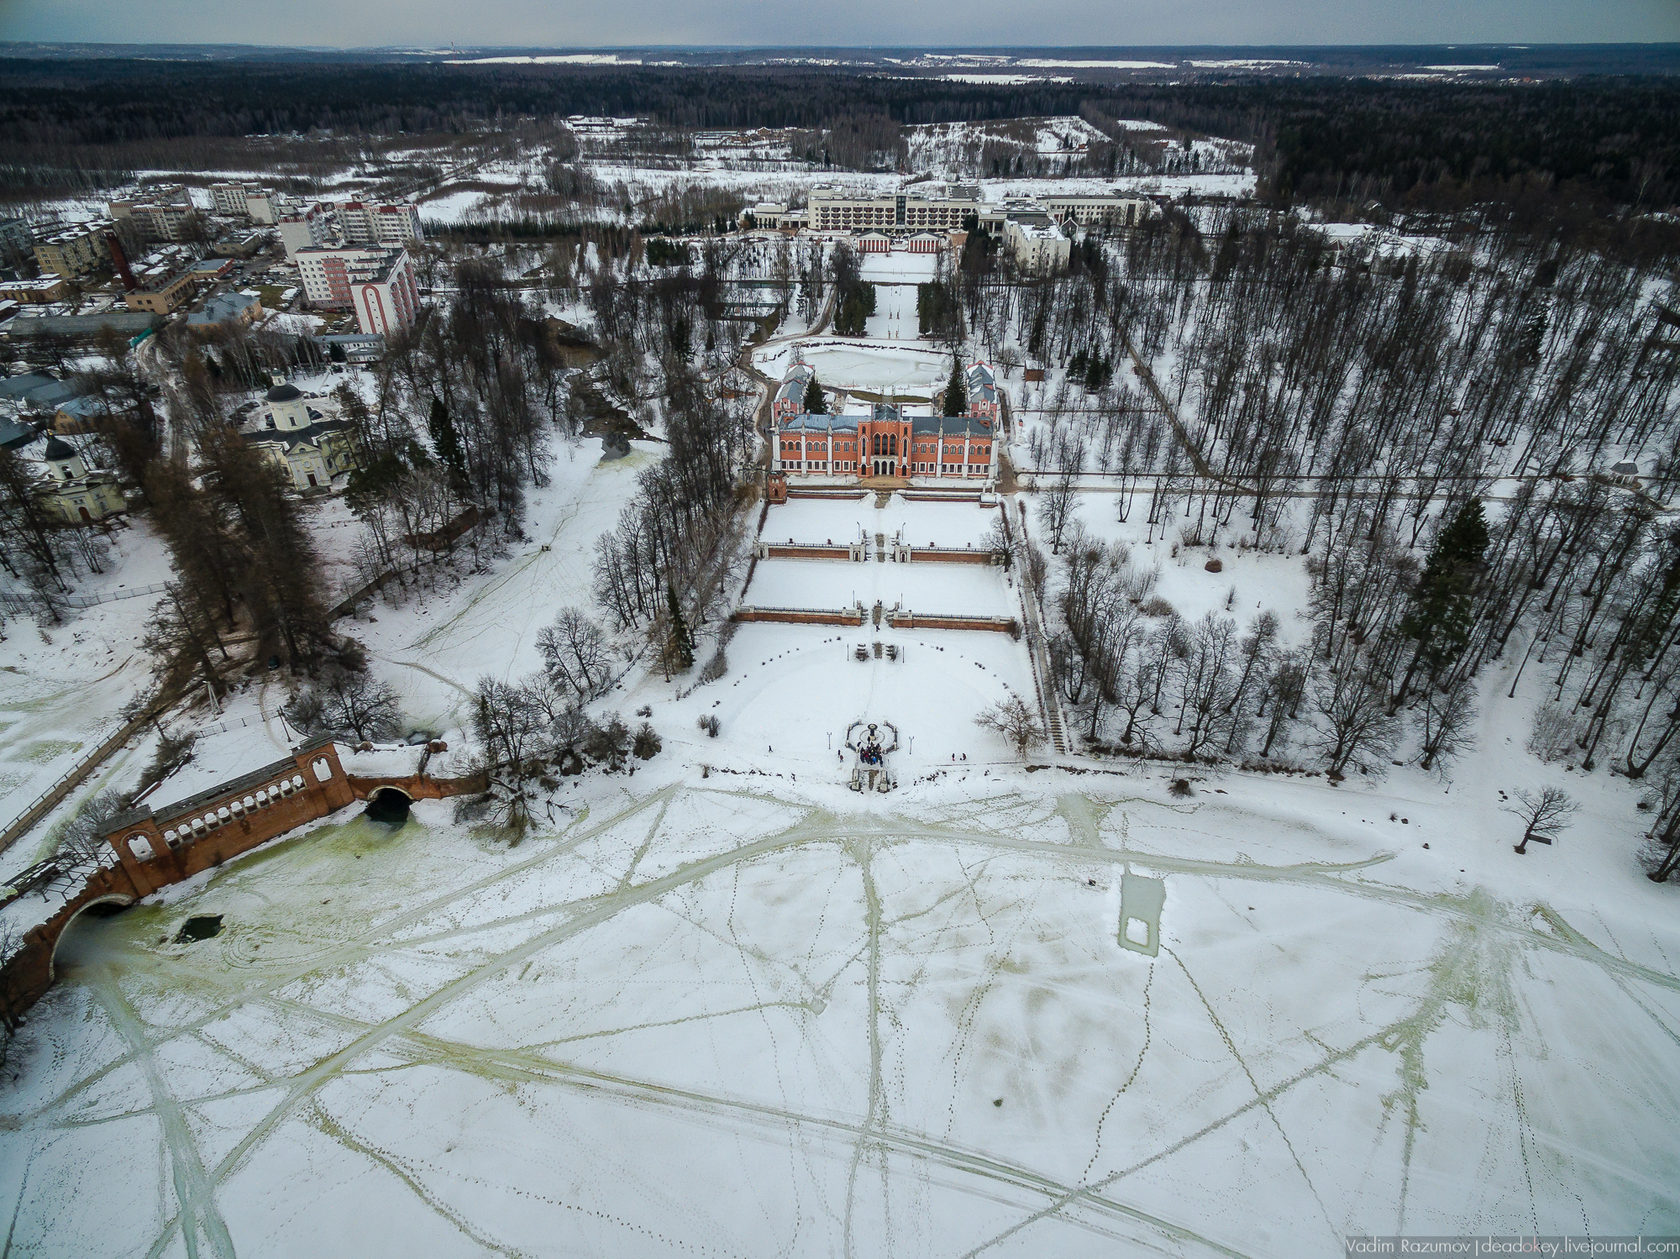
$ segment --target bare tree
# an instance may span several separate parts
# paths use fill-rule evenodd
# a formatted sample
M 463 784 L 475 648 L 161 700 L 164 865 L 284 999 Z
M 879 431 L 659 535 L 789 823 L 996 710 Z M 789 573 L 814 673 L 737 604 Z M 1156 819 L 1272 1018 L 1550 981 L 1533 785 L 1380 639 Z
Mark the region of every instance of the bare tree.
M 120 789 L 107 789 L 89 798 L 65 826 L 58 839 L 57 851 L 69 859 L 75 869 L 95 869 L 114 853 L 105 842 L 105 833 L 111 820 L 128 807 L 128 794 Z
M 1364 757 L 1374 764 L 1386 759 L 1393 750 L 1398 734 L 1398 722 L 1387 712 L 1387 699 L 1384 688 L 1363 674 L 1350 672 L 1324 676 L 1312 693 L 1312 705 L 1318 721 L 1319 747 L 1325 756 L 1331 775 L 1339 776 L 1356 757 Z
M 1551 845 L 1579 807 L 1562 788 L 1546 787 L 1536 794 L 1521 790 L 1514 792 L 1516 802 L 1503 810 L 1523 820 L 1525 829 L 1521 842 L 1513 846 L 1516 853 L 1525 854 L 1528 843 L 1532 840 Z
M 333 669 L 324 686 L 325 714 L 334 727 L 352 732 L 361 740 L 390 739 L 400 732 L 401 725 L 397 694 L 389 684 L 362 672 Z
M 1042 724 L 1035 709 L 1017 695 L 1012 695 L 982 711 L 976 718 L 976 725 L 1000 734 L 1013 745 L 1018 755 L 1025 757 L 1028 750 L 1042 743 L 1045 737 Z
M 982 546 L 1002 557 L 1003 566 L 1007 569 L 1012 565 L 1016 549 L 1015 539 L 1007 524 L 1004 512 L 1000 509 L 982 539 Z
M 1431 687 L 1426 693 L 1419 718 L 1420 734 L 1420 769 L 1429 770 L 1438 766 L 1442 768 L 1460 753 L 1475 746 L 1474 723 L 1477 715 L 1472 686 L 1468 679 L 1458 678 L 1445 688 Z
M 1061 429 L 1054 436 L 1052 457 L 1055 475 L 1048 488 L 1044 490 L 1039 506 L 1040 521 L 1050 541 L 1053 554 L 1060 552 L 1065 533 L 1074 516 L 1076 478 L 1083 469 L 1084 447 L 1077 434 L 1069 429 Z
M 561 611 L 553 624 L 539 631 L 538 644 L 549 680 L 556 686 L 567 688 L 583 701 L 599 697 L 610 678 L 610 646 L 605 633 L 599 624 L 579 609 L 567 608 Z

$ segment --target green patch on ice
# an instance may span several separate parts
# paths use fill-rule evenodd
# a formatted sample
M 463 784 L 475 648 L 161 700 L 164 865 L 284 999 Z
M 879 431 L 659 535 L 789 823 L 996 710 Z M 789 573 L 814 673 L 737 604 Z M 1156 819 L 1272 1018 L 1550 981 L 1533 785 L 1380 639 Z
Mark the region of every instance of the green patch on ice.
M 1379 1044 L 1398 1057 L 1396 1088 L 1380 1098 L 1385 1115 L 1398 1110 L 1405 1126 L 1399 1216 L 1403 1224 L 1412 1158 L 1418 1133 L 1424 1128 L 1419 1100 L 1430 1084 L 1424 1044 L 1453 1010 L 1471 1027 L 1496 1029 L 1507 1049 L 1520 1024 L 1520 1010 L 1511 972 L 1517 946 L 1509 930 L 1514 923 L 1507 908 L 1479 887 L 1466 895 L 1438 897 L 1441 904 L 1457 910 L 1426 968 L 1427 983 L 1412 1013 L 1386 1028 Z
M 42 739 L 24 745 L 13 754 L 14 759 L 25 761 L 36 764 L 47 764 L 63 756 L 81 749 L 85 745 L 79 741 Z

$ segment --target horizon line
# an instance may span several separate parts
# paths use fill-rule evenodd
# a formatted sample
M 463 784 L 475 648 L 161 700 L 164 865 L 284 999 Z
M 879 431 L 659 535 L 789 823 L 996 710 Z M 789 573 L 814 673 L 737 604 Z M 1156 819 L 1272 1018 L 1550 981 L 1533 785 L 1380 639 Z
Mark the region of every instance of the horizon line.
M 206 42 L 168 41 L 33 40 L 0 40 L 0 48 L 124 48 L 245 49 L 310 52 L 403 52 L 504 51 L 578 52 L 587 53 L 655 51 L 671 52 L 826 51 L 937 51 L 941 52 L 1148 51 L 1253 49 L 1300 51 L 1377 51 L 1393 49 L 1459 49 L 1502 48 L 1520 50 L 1583 48 L 1680 48 L 1680 40 L 1468 41 L 1397 43 L 1263 43 L 1041 44 L 838 43 L 834 44 L 761 43 L 693 44 L 541 44 L 533 43 L 491 44 L 477 43 L 361 45 L 309 45 L 239 41 Z

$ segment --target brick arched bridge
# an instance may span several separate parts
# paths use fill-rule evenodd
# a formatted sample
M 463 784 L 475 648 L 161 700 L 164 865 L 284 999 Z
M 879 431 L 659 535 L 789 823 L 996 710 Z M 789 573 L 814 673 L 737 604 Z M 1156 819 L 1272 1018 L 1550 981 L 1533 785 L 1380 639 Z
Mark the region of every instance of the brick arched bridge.
M 113 817 L 104 834 L 118 861 L 93 872 L 54 915 L 25 932 L 21 945 L 0 968 L 0 995 L 7 1019 L 14 1020 L 49 989 L 54 979 L 54 955 L 63 933 L 80 914 L 100 904 L 127 905 L 158 890 L 218 865 L 275 837 L 388 788 L 414 801 L 484 790 L 485 777 L 436 778 L 425 775 L 359 777 L 345 773 L 335 744 L 328 738 L 299 746 L 291 755 L 245 775 L 156 810 L 144 806 Z

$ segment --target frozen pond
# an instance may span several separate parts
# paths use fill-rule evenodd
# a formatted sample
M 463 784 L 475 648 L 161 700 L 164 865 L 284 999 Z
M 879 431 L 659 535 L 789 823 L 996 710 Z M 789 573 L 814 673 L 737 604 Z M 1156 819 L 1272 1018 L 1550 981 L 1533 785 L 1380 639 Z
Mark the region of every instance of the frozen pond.
M 1680 1232 L 1673 1057 L 1680 987 L 1659 960 L 1673 930 L 1621 921 L 1613 946 L 1589 912 L 1562 919 L 1456 881 L 1486 840 L 1454 801 L 1416 809 L 1408 826 L 1323 814 L 1321 785 L 1231 780 L 1232 794 L 1171 803 L 1157 780 L 963 772 L 882 798 L 860 798 L 765 756 L 735 762 L 769 777 L 671 776 L 656 760 L 633 780 L 591 778 L 568 793 L 574 808 L 513 849 L 452 826 L 446 805 L 424 803 L 397 833 L 359 820 L 295 835 L 118 918 L 81 924 L 66 946 L 64 978 L 15 1043 L 0 1129 L 0 1203 L 19 1254 L 298 1254 L 1298 1255 L 1339 1253 L 1350 1232 Z M 1162 880 L 1157 956 L 1119 946 L 1120 881 L 1127 871 Z M 215 938 L 175 942 L 192 915 L 222 915 Z

